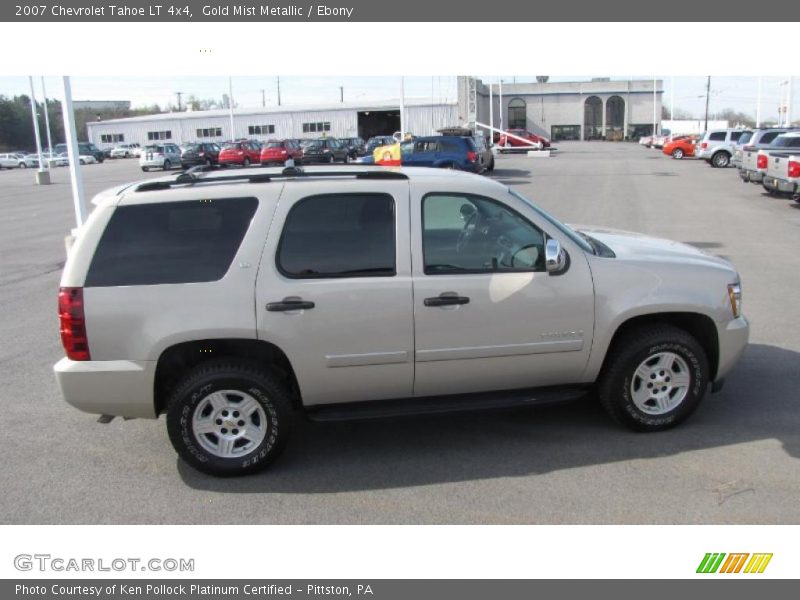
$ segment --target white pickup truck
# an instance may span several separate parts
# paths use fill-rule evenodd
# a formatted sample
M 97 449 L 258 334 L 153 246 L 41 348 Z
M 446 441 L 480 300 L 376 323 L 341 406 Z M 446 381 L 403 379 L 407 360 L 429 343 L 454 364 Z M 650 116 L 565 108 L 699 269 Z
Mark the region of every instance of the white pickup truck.
M 757 167 L 763 174 L 762 184 L 768 193 L 790 193 L 794 199 L 800 201 L 800 132 L 791 132 L 779 136 L 770 150 L 760 150 L 757 159 Z
M 774 148 L 773 144 L 780 136 L 793 130 L 786 128 L 764 128 L 754 130 L 752 134 L 747 140 L 743 141 L 744 135 L 735 148 L 734 163 L 739 170 L 739 176 L 743 182 L 761 183 L 764 173 L 757 168 L 759 150 L 770 150 Z M 800 140 L 794 139 L 796 143 L 800 144 Z

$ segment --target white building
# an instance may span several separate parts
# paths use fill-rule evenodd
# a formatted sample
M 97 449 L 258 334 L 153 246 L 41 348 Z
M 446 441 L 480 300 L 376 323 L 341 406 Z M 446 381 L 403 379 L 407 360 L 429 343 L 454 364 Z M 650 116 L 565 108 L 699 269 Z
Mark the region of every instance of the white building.
M 495 128 L 502 129 L 525 129 L 556 140 L 623 139 L 634 139 L 660 131 L 663 89 L 662 80 L 612 80 L 608 78 L 597 78 L 580 82 L 556 82 L 514 83 L 504 79 L 502 86 L 502 106 L 500 97 L 501 87 L 498 81 L 492 81 L 491 92 L 487 82 L 466 77 L 459 77 L 458 85 L 459 111 L 466 122 L 474 120 L 490 125 L 490 94 Z M 474 101 L 470 102 L 470 95 L 474 93 Z
M 365 139 L 374 135 L 390 135 L 400 130 L 400 100 L 389 100 L 358 104 L 348 103 L 314 106 L 283 106 L 233 109 L 233 130 L 228 109 L 157 114 L 87 123 L 88 139 L 103 149 L 121 143 L 138 143 L 143 145 L 156 140 L 168 140 L 179 144 L 192 141 L 223 141 L 243 138 L 264 140 L 289 138 L 344 137 L 360 136 Z M 429 99 L 405 99 L 405 130 L 416 135 L 434 135 L 439 128 L 460 125 L 457 103 L 436 103 Z
M 473 127 L 476 122 L 489 124 L 491 111 L 494 127 L 500 129 L 525 129 L 557 140 L 634 139 L 660 131 L 663 88 L 661 80 L 613 80 L 600 78 L 579 82 L 502 83 L 502 101 L 498 82 L 491 86 L 474 77 L 457 77 L 458 100 L 451 103 L 424 99 L 406 99 L 405 104 L 405 131 L 417 135 L 432 135 L 444 127 L 463 126 Z M 123 142 L 144 144 L 157 140 L 169 140 L 180 144 L 196 140 L 219 141 L 247 138 L 255 139 L 310 138 L 323 136 L 368 138 L 374 135 L 390 135 L 400 130 L 400 100 L 396 99 L 359 104 L 345 103 L 314 106 L 287 106 L 234 109 L 233 128 L 228 109 L 160 114 L 86 123 L 90 140 L 103 148 Z

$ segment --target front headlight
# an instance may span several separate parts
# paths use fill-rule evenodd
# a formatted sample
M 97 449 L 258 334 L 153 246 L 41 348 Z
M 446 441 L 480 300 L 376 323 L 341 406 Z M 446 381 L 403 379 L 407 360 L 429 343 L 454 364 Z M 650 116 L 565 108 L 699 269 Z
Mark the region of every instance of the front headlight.
M 737 318 L 741 316 L 741 306 L 742 302 L 741 283 L 736 283 L 727 285 L 733 317 Z

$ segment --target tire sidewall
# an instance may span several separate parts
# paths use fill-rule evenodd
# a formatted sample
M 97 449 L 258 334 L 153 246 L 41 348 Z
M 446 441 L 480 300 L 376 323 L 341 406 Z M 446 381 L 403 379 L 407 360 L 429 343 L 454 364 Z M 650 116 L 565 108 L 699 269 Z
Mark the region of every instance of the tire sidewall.
M 258 378 L 235 374 L 214 373 L 201 378 L 179 391 L 177 396 L 171 402 L 167 415 L 168 433 L 174 446 L 184 460 L 199 470 L 216 475 L 241 475 L 258 470 L 269 463 L 279 452 L 285 440 L 289 417 L 264 384 Z M 235 458 L 223 458 L 215 456 L 204 449 L 197 440 L 192 429 L 192 422 L 195 411 L 202 400 L 210 394 L 220 390 L 236 390 L 249 394 L 262 406 L 267 418 L 268 430 L 263 441 L 254 450 L 243 456 Z
M 705 357 L 686 344 L 678 341 L 661 341 L 649 345 L 634 353 L 629 357 L 626 367 L 614 385 L 621 400 L 618 406 L 620 417 L 637 429 L 648 430 L 656 430 L 665 429 L 678 424 L 694 411 L 703 397 L 708 383 L 708 369 Z M 690 369 L 691 383 L 686 396 L 678 406 L 665 414 L 653 415 L 646 413 L 637 408 L 632 398 L 631 388 L 634 372 L 645 359 L 661 352 L 671 352 L 682 357 Z

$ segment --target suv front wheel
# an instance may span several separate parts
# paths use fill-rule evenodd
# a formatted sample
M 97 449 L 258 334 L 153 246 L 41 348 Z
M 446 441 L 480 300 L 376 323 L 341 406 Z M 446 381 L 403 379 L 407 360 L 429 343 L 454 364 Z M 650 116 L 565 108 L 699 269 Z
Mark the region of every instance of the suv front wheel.
M 217 476 L 230 476 L 254 473 L 264 469 L 280 454 L 288 438 L 291 422 L 291 397 L 279 378 L 253 364 L 244 361 L 224 359 L 203 364 L 191 371 L 177 387 L 167 404 L 167 426 L 170 439 L 174 447 L 183 460 L 200 471 Z
M 674 426 L 686 419 L 698 406 L 704 395 L 709 381 L 708 361 L 703 349 L 693 336 L 681 329 L 667 324 L 663 324 L 637 329 L 625 335 L 614 344 L 600 380 L 598 391 L 602 406 L 615 421 L 633 430 L 648 432 L 664 430 Z

